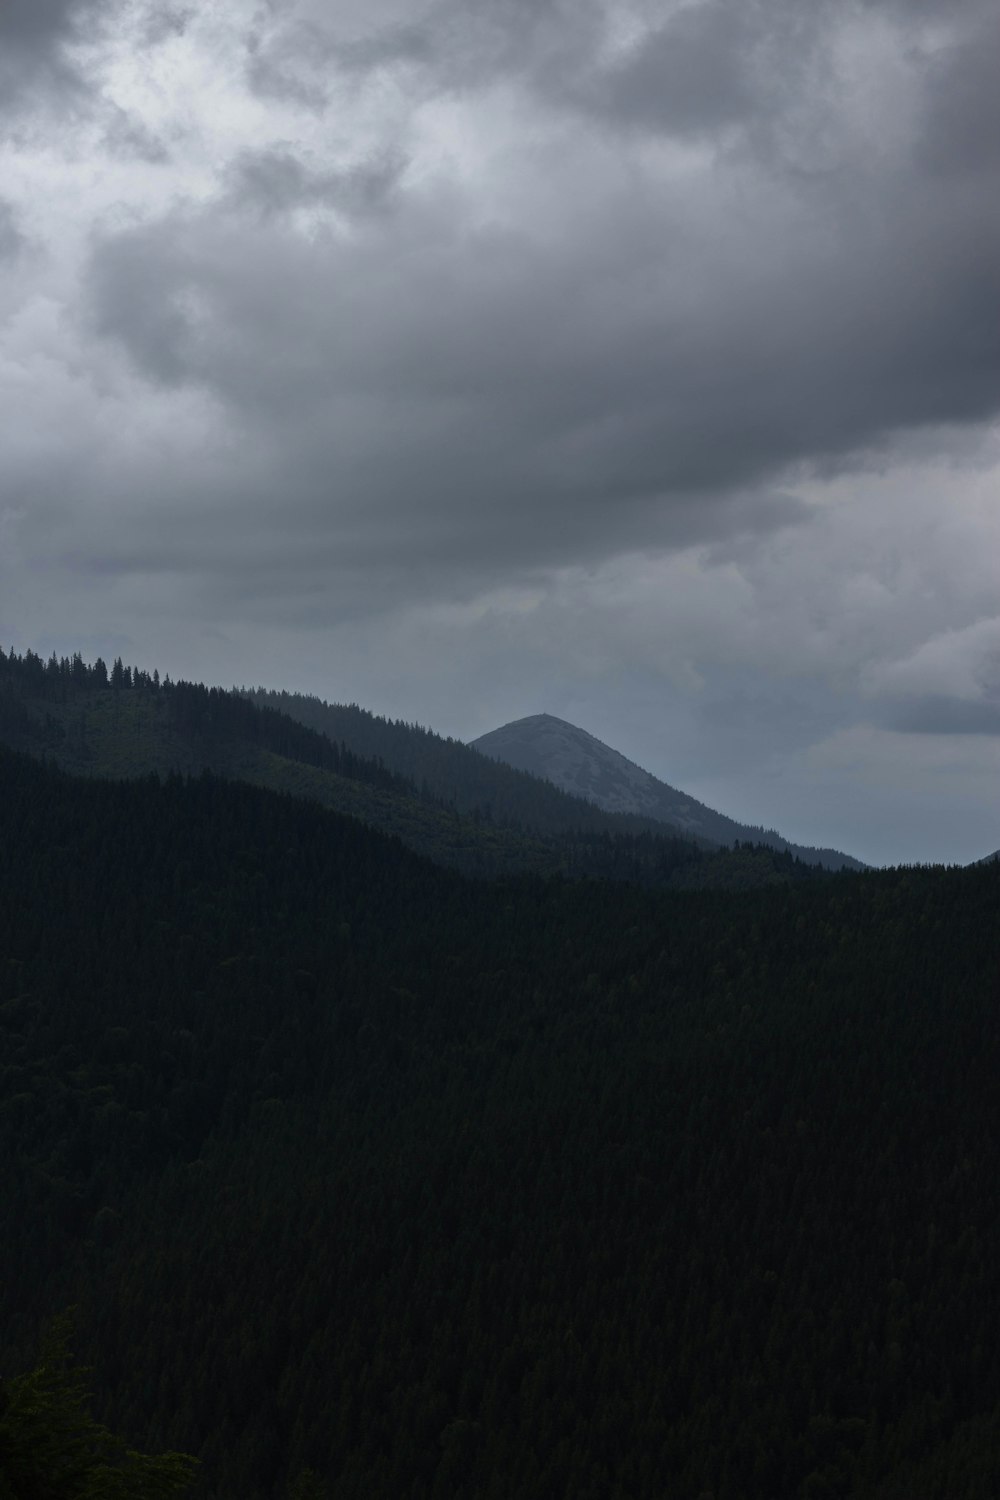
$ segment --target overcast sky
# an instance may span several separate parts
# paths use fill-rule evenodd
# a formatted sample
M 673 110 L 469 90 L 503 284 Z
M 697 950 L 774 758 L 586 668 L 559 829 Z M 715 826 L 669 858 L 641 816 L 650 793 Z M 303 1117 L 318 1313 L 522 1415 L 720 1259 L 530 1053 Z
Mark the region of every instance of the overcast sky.
M 2 0 L 0 10 L 0 636 L 5 647 L 112 656 L 209 682 L 289 686 L 471 738 L 512 718 L 545 710 L 580 724 L 656 773 L 731 815 L 877 862 L 972 859 L 1000 846 L 1000 36 L 996 0 L 634 0 L 200 0 Z

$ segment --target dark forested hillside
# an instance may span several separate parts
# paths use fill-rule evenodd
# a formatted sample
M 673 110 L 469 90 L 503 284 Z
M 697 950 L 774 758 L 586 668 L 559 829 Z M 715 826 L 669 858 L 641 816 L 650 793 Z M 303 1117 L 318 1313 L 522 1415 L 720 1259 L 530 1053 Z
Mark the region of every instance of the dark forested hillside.
M 440 736 L 420 726 L 375 715 L 355 705 L 330 704 L 306 695 L 257 689 L 245 693 L 257 706 L 274 708 L 309 727 L 351 747 L 357 754 L 377 759 L 434 797 L 464 813 L 475 813 L 497 822 L 515 824 L 548 833 L 581 832 L 663 835 L 663 824 L 653 817 L 606 812 L 585 798 L 570 795 L 543 778 L 494 760 L 457 740 Z M 688 838 L 705 849 L 717 847 L 719 840 Z
M 209 770 L 226 777 L 306 797 L 402 839 L 409 847 L 440 864 L 486 878 L 522 872 L 622 879 L 658 886 L 741 889 L 810 876 L 809 869 L 784 853 L 746 843 L 733 852 L 678 836 L 647 819 L 609 815 L 534 778 L 494 766 L 482 756 L 422 731 L 406 731 L 403 740 L 445 748 L 470 762 L 481 781 L 426 774 L 429 762 L 412 763 L 396 753 L 394 735 L 406 726 L 389 726 L 389 740 L 355 734 L 348 745 L 338 735 L 338 722 L 312 726 L 282 711 L 287 695 L 272 695 L 274 701 L 252 702 L 246 694 L 161 678 L 116 660 L 110 671 L 101 659 L 89 667 L 80 656 L 45 661 L 30 651 L 21 656 L 0 652 L 0 743 L 53 760 L 67 770 L 92 776 L 117 777 Z M 496 800 L 496 772 L 501 788 L 511 782 L 514 796 Z M 377 722 L 356 709 L 360 723 Z
M 416 725 L 375 715 L 355 705 L 329 704 L 313 696 L 258 688 L 245 694 L 258 705 L 272 708 L 348 746 L 358 754 L 373 757 L 461 811 L 472 811 L 550 832 L 586 829 L 679 836 L 708 848 L 737 845 L 771 848 L 802 862 L 831 869 L 861 869 L 864 865 L 839 851 L 794 845 L 771 829 L 749 827 L 717 813 L 661 782 L 579 729 L 544 714 L 517 722 L 467 745 Z M 588 765 L 588 773 L 562 779 L 556 758 L 539 753 L 536 744 L 525 745 L 515 733 L 524 725 L 557 726 L 557 733 L 576 748 L 585 743 L 601 766 Z M 614 796 L 602 797 L 613 785 Z
M 986 1500 L 994 1495 L 1000 1413 L 996 1078 L 1000 1067 L 999 868 L 900 870 L 779 885 L 745 894 L 653 891 L 595 881 L 467 881 L 352 820 L 218 776 L 84 782 L 3 750 L 0 772 L 0 1373 L 29 1367 L 42 1319 L 73 1302 L 102 1413 L 139 1448 L 190 1451 L 202 1460 L 197 1494 L 228 1500 L 280 1497 L 307 1466 L 336 1500 L 713 1496 L 715 1500 L 873 1496 L 873 1500 Z

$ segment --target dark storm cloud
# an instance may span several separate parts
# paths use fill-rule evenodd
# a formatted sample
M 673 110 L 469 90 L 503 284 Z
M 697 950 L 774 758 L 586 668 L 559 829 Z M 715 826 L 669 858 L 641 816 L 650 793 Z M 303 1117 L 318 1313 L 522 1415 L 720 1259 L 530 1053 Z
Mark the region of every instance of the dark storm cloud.
M 230 199 L 234 207 L 255 209 L 267 217 L 314 205 L 336 208 L 355 216 L 376 212 L 386 206 L 406 166 L 406 159 L 400 154 L 386 153 L 346 170 L 336 171 L 319 170 L 305 163 L 288 146 L 278 145 L 270 148 L 243 152 L 233 163 L 227 173 Z
M 85 95 L 87 86 L 68 51 L 74 44 L 92 37 L 102 23 L 103 14 L 112 7 L 103 0 L 4 0 L 0 7 L 0 114 L 40 100 L 68 104 Z
M 476 89 L 506 77 L 534 77 L 542 86 L 558 89 L 589 64 L 602 34 L 602 10 L 595 0 L 492 0 L 479 4 L 459 4 L 452 0 L 432 0 L 428 5 L 413 7 L 402 21 L 397 14 L 381 21 L 377 4 L 368 11 L 346 9 L 333 17 L 326 6 L 293 3 L 276 6 L 252 29 L 247 42 L 248 78 L 255 91 L 323 108 L 339 89 L 338 74 L 347 79 L 397 69 L 422 76 L 426 92 Z
M 758 6 L 739 11 L 716 0 L 681 10 L 610 67 L 602 62 L 608 30 L 608 12 L 594 0 L 491 0 L 481 4 L 436 0 L 402 22 L 394 16 L 380 23 L 377 6 L 360 28 L 349 10 L 336 19 L 303 5 L 282 6 L 270 26 L 253 31 L 249 48 L 251 82 L 263 92 L 327 100 L 337 85 L 331 69 L 348 76 L 397 69 L 422 76 L 427 91 L 473 89 L 504 79 L 519 79 L 552 103 L 644 123 L 693 131 L 743 116 L 755 107 L 749 54 L 765 32 Z
M 760 109 L 753 69 L 760 28 L 751 8 L 742 11 L 719 2 L 684 9 L 630 50 L 623 60 L 583 81 L 571 95 L 581 107 L 592 108 L 623 123 L 649 127 L 680 135 L 696 134 L 748 119 Z
M 672 204 L 631 219 L 626 204 L 593 229 L 591 241 L 549 254 L 526 236 L 463 226 L 447 205 L 400 201 L 375 220 L 302 238 L 275 214 L 248 239 L 243 213 L 230 199 L 113 236 L 96 247 L 90 284 L 98 327 L 123 342 L 138 366 L 156 381 L 204 386 L 270 435 L 308 495 L 326 494 L 399 518 L 445 510 L 464 532 L 491 534 L 491 508 L 532 516 L 529 549 L 547 525 L 570 536 L 588 504 L 609 536 L 626 525 L 625 508 L 683 506 L 685 496 L 760 485 L 795 461 L 840 463 L 899 428 L 980 420 L 997 407 L 999 317 L 996 207 L 944 183 L 932 198 L 914 189 L 898 195 L 894 221 L 846 223 L 828 244 L 795 219 L 772 240 L 758 221 L 736 243 L 725 243 L 723 222 L 708 227 L 719 238 L 706 255 L 694 227 L 672 222 Z M 317 177 L 285 153 L 240 161 L 233 177 L 242 199 L 277 210 L 315 199 L 348 202 L 344 180 Z
M 81 57 L 79 48 L 120 36 L 126 20 L 140 46 L 150 48 L 183 31 L 190 14 L 154 6 L 144 13 L 139 4 L 126 7 L 125 0 L 0 0 L 0 138 L 24 137 L 24 129 L 37 130 L 40 139 L 61 122 L 98 121 L 102 128 L 102 145 L 113 156 L 139 159 L 159 166 L 170 158 L 164 142 L 136 115 L 120 107 L 104 91 L 98 65 Z
M 107 121 L 104 132 L 104 145 L 113 155 L 136 158 L 152 165 L 161 165 L 170 160 L 170 154 L 164 142 L 139 119 L 110 102 L 105 102 L 103 112 Z
M 323 107 L 338 93 L 342 78 L 397 69 L 421 78 L 426 93 L 475 89 L 502 79 L 517 80 L 546 104 L 628 126 L 686 138 L 736 125 L 756 131 L 755 147 L 780 145 L 769 132 L 790 133 L 793 152 L 808 150 L 811 131 L 825 145 L 824 108 L 837 103 L 847 81 L 828 47 L 835 26 L 880 21 L 897 27 L 900 49 L 925 70 L 935 98 L 928 99 L 928 159 L 945 163 L 953 151 L 960 161 L 995 150 L 997 26 L 993 0 L 862 0 L 853 8 L 832 0 L 750 0 L 737 7 L 724 0 L 702 0 L 673 6 L 661 22 L 623 49 L 614 45 L 615 7 L 592 0 L 439 0 L 381 20 L 379 5 L 357 12 L 292 1 L 270 5 L 248 39 L 249 81 L 260 91 Z M 921 29 L 947 27 L 948 40 L 922 34 Z
M 920 734 L 971 735 L 1000 736 L 1000 699 L 972 701 L 953 698 L 943 695 L 928 695 L 895 705 L 884 716 L 885 727 L 900 732 Z
M 341 41 L 322 24 L 295 17 L 276 33 L 265 39 L 256 29 L 249 34 L 246 45 L 248 82 L 256 94 L 288 99 L 323 110 L 335 85 L 334 68 L 348 75 L 369 73 L 378 69 L 402 64 L 429 65 L 434 57 L 430 31 L 415 25 L 392 25 L 352 41 Z
M 541 145 L 511 156 L 510 180 L 455 182 L 410 172 L 409 141 L 347 167 L 328 164 L 286 142 L 238 153 L 220 179 L 217 195 L 95 239 L 86 285 L 92 327 L 124 348 L 143 376 L 169 390 L 200 389 L 253 444 L 256 477 L 243 496 L 247 522 L 275 541 L 260 565 L 279 574 L 290 558 L 323 567 L 385 569 L 388 588 L 420 587 L 420 559 L 465 587 L 476 573 L 596 560 L 618 551 L 766 532 L 807 514 L 796 502 L 772 497 L 793 474 L 871 465 L 898 434 L 987 420 L 1000 404 L 1000 166 L 986 150 L 968 153 L 969 171 L 943 169 L 995 108 L 981 73 L 990 30 L 976 4 L 947 8 L 934 51 L 925 53 L 913 17 L 933 18 L 932 7 L 885 3 L 880 12 L 896 29 L 892 87 L 878 91 L 870 138 L 857 122 L 854 98 L 827 31 L 844 9 L 820 5 L 802 21 L 787 0 L 730 10 L 711 2 L 678 12 L 649 37 L 602 61 L 598 10 L 510 2 L 485 9 L 431 6 L 422 18 L 341 36 L 319 10 L 280 8 L 281 25 L 255 34 L 256 56 L 305 87 L 325 69 L 421 68 L 452 103 L 497 74 L 527 79 L 525 102 Z M 625 154 L 665 135 L 710 143 L 678 177 Z M 715 151 L 714 133 L 743 122 L 738 145 Z M 583 122 L 568 138 L 561 125 L 572 109 Z M 850 12 L 862 28 L 874 5 Z
M 0 14 L 0 33 L 5 49 L 19 52 L 22 57 L 38 59 L 44 58 L 77 35 L 84 10 L 90 7 L 81 0 L 49 0 L 41 5 L 35 0 L 6 0 Z
M 19 227 L 17 215 L 10 204 L 0 198 L 0 261 L 13 259 L 25 246 L 26 240 Z
M 154 4 L 143 19 L 139 38 L 143 46 L 156 46 L 175 37 L 184 35 L 194 17 L 197 15 L 197 9 L 189 5 L 176 5 Z
M 924 83 L 922 148 L 927 166 L 965 170 L 981 158 L 995 159 L 1000 147 L 997 71 L 1000 64 L 1000 25 L 988 0 L 870 0 L 854 9 L 823 0 L 804 6 L 796 0 L 755 0 L 737 9 L 725 0 L 704 0 L 681 8 L 611 63 L 596 62 L 567 83 L 563 102 L 611 121 L 681 137 L 718 131 L 722 127 L 740 125 L 752 132 L 752 146 L 763 154 L 783 147 L 793 158 L 818 146 L 825 173 L 836 164 L 821 154 L 829 147 L 829 122 L 851 87 L 849 71 L 830 51 L 830 36 L 837 23 L 879 19 L 897 26 L 900 50 Z M 942 23 L 952 31 L 947 41 L 922 39 L 920 23 Z
M 937 53 L 928 63 L 926 77 L 926 115 L 918 150 L 929 171 L 943 173 L 996 172 L 1000 166 L 1000 22 L 995 17 L 969 36 Z

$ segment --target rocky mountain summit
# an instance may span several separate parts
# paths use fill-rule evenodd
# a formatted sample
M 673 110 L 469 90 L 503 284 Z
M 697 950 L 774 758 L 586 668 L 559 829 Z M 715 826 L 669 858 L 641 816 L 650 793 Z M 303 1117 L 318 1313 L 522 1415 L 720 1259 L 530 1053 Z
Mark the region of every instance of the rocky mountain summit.
M 745 826 L 665 783 L 579 727 L 546 713 L 515 720 L 472 741 L 472 747 L 489 757 L 548 780 L 566 792 L 585 798 L 606 811 L 637 814 L 659 820 L 687 835 L 722 845 L 748 840 L 790 852 L 806 862 L 834 868 L 863 868 L 862 863 L 839 851 L 794 845 L 772 829 Z

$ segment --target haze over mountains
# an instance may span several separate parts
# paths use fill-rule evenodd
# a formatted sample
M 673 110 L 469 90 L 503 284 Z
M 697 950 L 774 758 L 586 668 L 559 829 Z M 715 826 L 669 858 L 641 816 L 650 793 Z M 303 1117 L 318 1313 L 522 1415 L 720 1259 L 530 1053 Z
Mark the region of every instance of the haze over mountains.
M 633 814 L 661 821 L 689 836 L 724 844 L 748 840 L 790 853 L 808 863 L 820 863 L 829 868 L 863 868 L 862 863 L 833 849 L 820 849 L 793 844 L 773 830 L 743 825 L 665 783 L 579 727 L 548 714 L 537 714 L 513 721 L 472 741 L 472 747 L 497 760 L 545 779 L 574 796 L 582 797 L 608 812 Z

